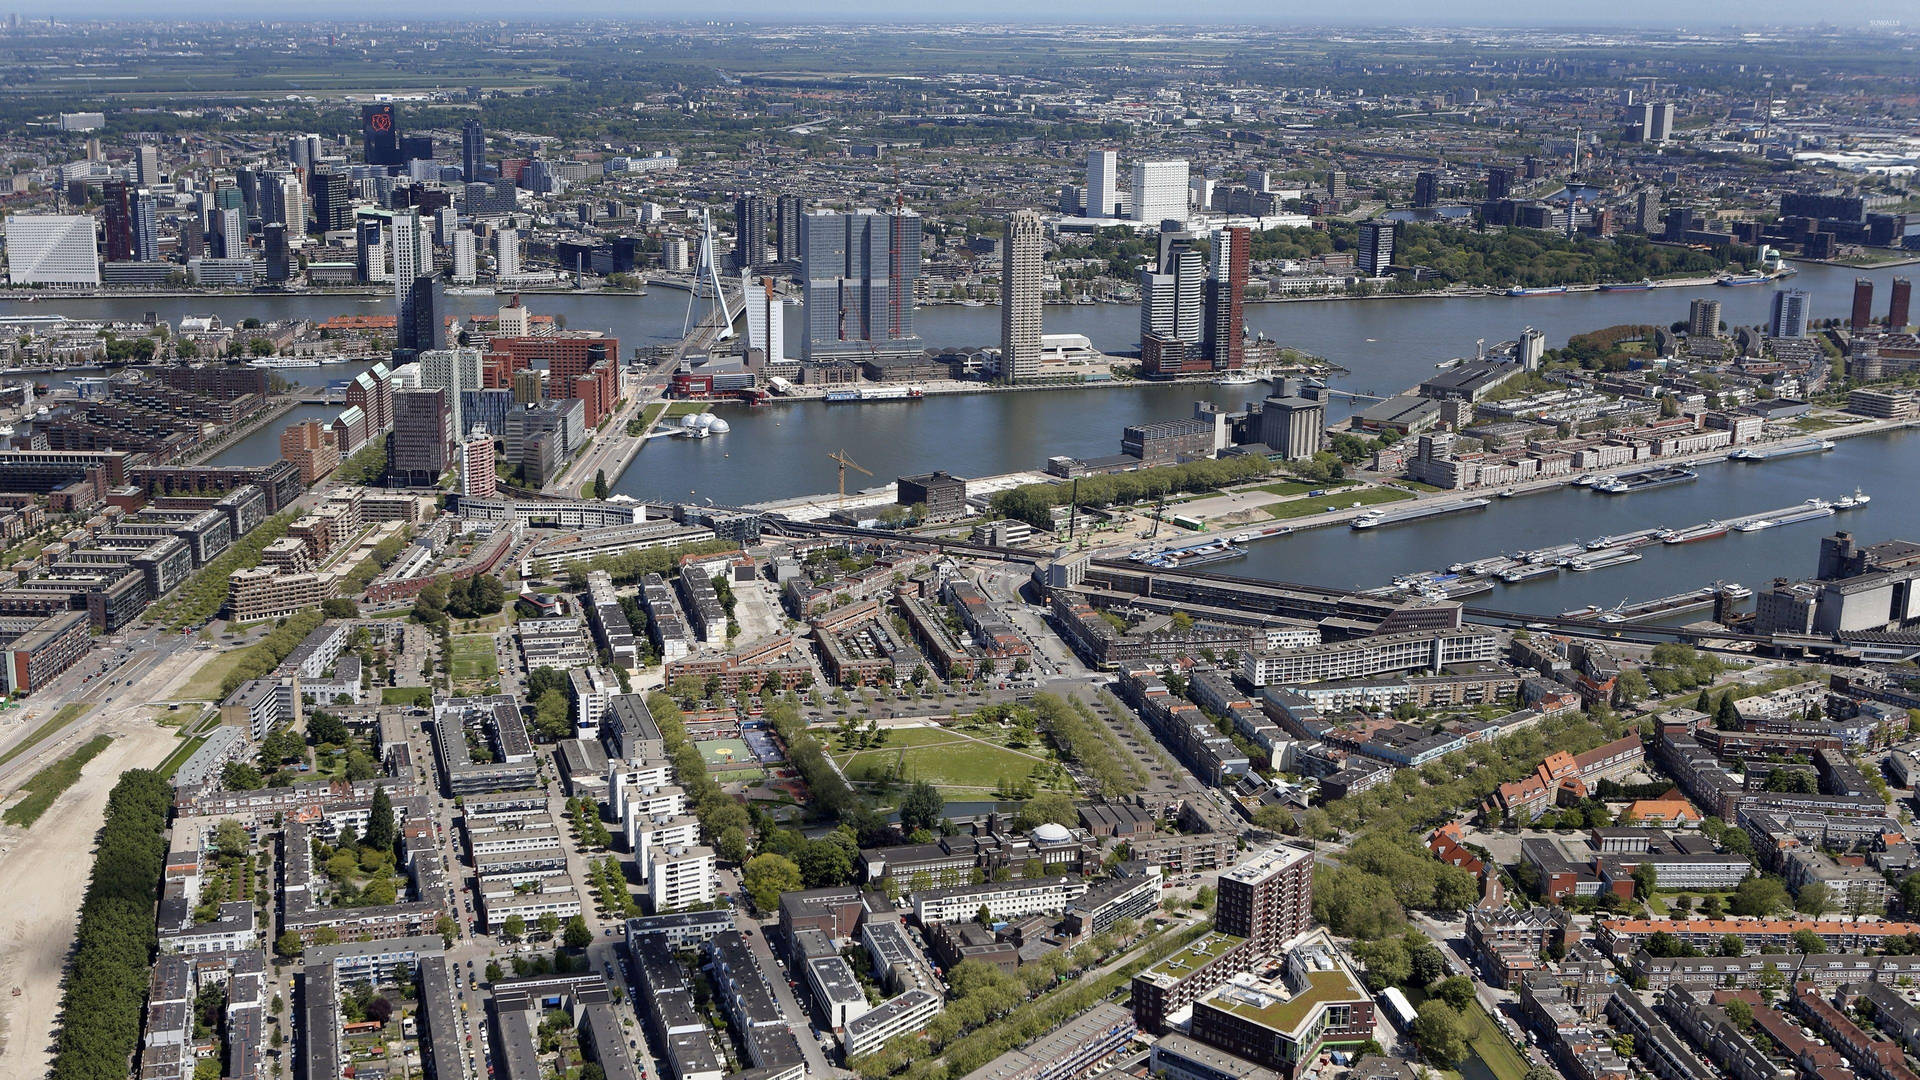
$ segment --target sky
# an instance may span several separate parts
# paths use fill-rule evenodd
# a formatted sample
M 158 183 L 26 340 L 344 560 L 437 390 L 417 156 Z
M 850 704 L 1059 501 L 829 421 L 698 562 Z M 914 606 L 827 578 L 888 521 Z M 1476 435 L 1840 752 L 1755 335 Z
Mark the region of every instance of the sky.
M 445 16 L 452 19 L 503 18 L 516 21 L 584 17 L 647 21 L 736 19 L 787 23 L 829 21 L 895 22 L 1018 21 L 1113 24 L 1260 22 L 1276 24 L 1383 23 L 1433 25 L 1587 25 L 1718 28 L 1740 25 L 1825 23 L 1856 26 L 1872 20 L 1897 20 L 1920 26 L 1920 11 L 1908 0 L 1834 0 L 1810 5 L 1803 0 L 1618 0 L 1557 5 L 1503 0 L 1348 0 L 1335 4 L 1238 3 L 1189 7 L 1158 0 L 1055 0 L 1038 6 L 1027 0 L 969 0 L 963 5 L 937 0 L 552 0 L 533 6 L 522 0 L 466 0 Z M 186 9 L 171 0 L 94 0 L 77 8 L 68 0 L 0 0 L 0 12 L 17 11 L 24 17 L 135 18 L 228 17 L 399 20 L 392 0 L 299 0 L 265 9 L 252 0 L 200 0 Z M 418 19 L 423 8 L 400 5 Z

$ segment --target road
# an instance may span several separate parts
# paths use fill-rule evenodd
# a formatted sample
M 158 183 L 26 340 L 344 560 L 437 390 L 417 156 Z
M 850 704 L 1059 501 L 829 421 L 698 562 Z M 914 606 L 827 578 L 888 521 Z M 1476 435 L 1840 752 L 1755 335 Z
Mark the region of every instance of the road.
M 69 703 L 82 702 L 97 706 L 49 735 L 0 768 L 0 791 L 6 791 L 13 782 L 31 776 L 56 748 L 68 747 L 79 733 L 102 715 L 104 707 L 121 699 L 132 685 L 191 644 L 189 638 L 166 634 L 155 628 L 148 628 L 123 638 L 101 638 L 96 646 L 61 675 L 35 693 L 31 704 L 9 719 L 9 726 L 18 726 L 14 737 L 0 747 L 0 754 L 27 737 Z

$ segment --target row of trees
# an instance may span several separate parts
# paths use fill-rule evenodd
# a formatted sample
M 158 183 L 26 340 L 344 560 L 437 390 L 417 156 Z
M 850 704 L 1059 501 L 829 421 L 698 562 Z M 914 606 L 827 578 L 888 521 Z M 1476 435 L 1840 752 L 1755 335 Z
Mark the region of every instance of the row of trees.
M 734 550 L 739 546 L 729 541 L 715 540 L 664 548 L 611 554 L 568 563 L 565 568 L 569 588 L 574 591 L 585 590 L 587 572 L 604 569 L 617 584 L 633 584 L 649 573 L 670 574 L 683 556 L 706 554 Z
M 81 907 L 73 954 L 61 1006 L 61 1025 L 50 1075 L 54 1080 L 121 1080 L 137 1046 L 156 934 L 154 914 L 166 852 L 165 829 L 172 795 L 167 781 L 151 769 L 124 772 L 109 795 L 92 875 Z
M 1031 703 L 1039 718 L 1040 727 L 1062 757 L 1076 764 L 1082 773 L 1097 786 L 1100 794 L 1107 798 L 1122 798 L 1141 789 L 1149 778 L 1143 765 L 1127 751 L 1109 727 L 1100 721 L 1090 706 L 1076 698 L 1069 701 L 1051 693 L 1036 693 Z
M 288 510 L 267 519 L 194 574 L 162 611 L 156 613 L 154 619 L 174 631 L 203 623 L 218 613 L 228 598 L 230 576 L 233 572 L 258 565 L 264 547 L 283 537 L 299 511 Z
M 704 837 L 720 857 L 737 863 L 746 860 L 751 819 L 746 809 L 722 790 L 718 782 L 709 774 L 697 749 L 687 738 L 683 711 L 669 695 L 655 691 L 647 696 L 648 708 L 660 731 L 668 754 L 674 765 L 677 778 L 702 826 Z
M 1022 520 L 1038 528 L 1052 528 L 1051 509 L 1075 499 L 1081 507 L 1098 507 L 1141 502 L 1183 492 L 1211 491 L 1235 483 L 1268 475 L 1273 468 L 1264 456 L 1247 455 L 1168 466 L 1110 475 L 1082 477 L 1076 484 L 1030 484 L 995 493 L 991 499 L 991 509 L 997 515 Z
M 309 609 L 284 618 L 260 641 L 243 651 L 237 661 L 222 680 L 220 694 L 222 700 L 245 682 L 265 676 L 275 670 L 309 633 L 322 623 L 324 616 L 319 609 Z

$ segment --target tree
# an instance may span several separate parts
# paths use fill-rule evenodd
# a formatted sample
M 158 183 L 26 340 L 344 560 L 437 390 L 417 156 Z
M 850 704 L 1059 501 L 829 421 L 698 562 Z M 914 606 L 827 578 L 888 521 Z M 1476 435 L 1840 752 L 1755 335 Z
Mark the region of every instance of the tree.
M 360 613 L 357 603 L 353 599 L 342 597 L 325 599 L 321 606 L 322 614 L 329 618 L 351 619 L 358 618 Z
M 1474 982 L 1464 976 L 1453 976 L 1444 980 L 1433 989 L 1433 996 L 1451 1005 L 1457 1009 L 1466 1009 L 1475 996 Z
M 251 841 L 243 825 L 235 819 L 223 819 L 217 823 L 214 836 L 214 848 L 218 857 L 224 861 L 234 861 L 244 858 L 251 850 Z
M 1744 939 L 1738 934 L 1727 934 L 1721 938 L 1719 946 L 1719 955 L 1723 957 L 1738 957 L 1744 955 Z
M 1412 1033 L 1423 1057 L 1436 1065 L 1451 1067 L 1463 1061 L 1470 1055 L 1469 1030 L 1460 1013 L 1452 1006 L 1436 998 L 1428 1000 L 1420 1007 L 1412 1028 Z
M 1738 998 L 1732 998 L 1722 1006 L 1729 1020 L 1738 1030 L 1745 1032 L 1749 1030 L 1753 1022 L 1753 1015 L 1751 1007 L 1746 1001 Z
M 930 829 L 937 827 L 943 816 L 945 801 L 936 787 L 929 782 L 922 780 L 914 783 L 902 801 L 899 812 L 901 826 L 908 831 L 921 828 Z
M 282 933 L 276 938 L 274 946 L 276 954 L 285 958 L 294 958 L 300 956 L 304 950 L 304 942 L 300 934 L 295 931 L 289 930 Z
M 1643 901 L 1651 897 L 1656 891 L 1659 873 L 1657 868 L 1652 862 L 1641 862 L 1632 872 L 1635 898 Z
M 567 696 L 560 690 L 556 688 L 543 691 L 535 701 L 535 715 L 534 726 L 538 734 L 547 740 L 554 741 L 567 738 L 573 731 L 569 716 L 570 706 Z
M 1782 882 L 1776 878 L 1756 876 L 1747 879 L 1736 889 L 1728 908 L 1732 914 L 1747 916 L 1768 916 L 1784 910 L 1789 906 L 1787 892 Z
M 508 916 L 501 928 L 502 934 L 508 941 L 517 942 L 524 939 L 526 932 L 526 926 L 524 918 L 518 915 Z
M 1050 822 L 1068 826 L 1074 826 L 1078 820 L 1077 810 L 1072 798 L 1064 792 L 1040 792 L 1023 804 L 1015 820 L 1016 827 L 1026 832 L 1042 824 Z
M 1715 726 L 1722 730 L 1740 730 L 1740 721 L 1732 699 L 1731 691 L 1723 693 L 1719 699 L 1715 714 Z
M 1713 707 L 1708 688 L 1702 686 L 1694 705 L 1696 711 L 1708 716 L 1713 715 Z
M 554 940 L 560 931 L 561 923 L 558 915 L 553 911 L 544 912 L 538 917 L 537 926 L 541 936 L 550 941 Z
M 451 915 L 443 913 L 436 919 L 435 930 L 442 938 L 445 947 L 451 948 L 458 935 L 458 926 Z
M 372 801 L 365 836 L 365 845 L 377 851 L 389 851 L 394 847 L 396 832 L 392 803 L 383 786 L 376 788 Z
M 1413 975 L 1410 956 L 1403 937 L 1391 937 L 1377 941 L 1362 941 L 1354 943 L 1354 951 L 1366 966 L 1365 978 L 1369 987 L 1377 992 L 1389 986 L 1408 985 Z
M 803 888 L 800 868 L 791 860 L 781 855 L 770 853 L 764 853 L 749 860 L 743 869 L 743 885 L 756 908 L 763 912 L 770 912 L 777 908 L 781 894 Z
M 1825 942 L 1817 933 L 1809 929 L 1802 929 L 1794 932 L 1792 936 L 1795 951 L 1805 954 L 1823 954 L 1829 951 Z
M 593 498 L 605 501 L 609 493 L 609 486 L 604 468 L 596 471 L 596 472 L 593 484 Z
M 1832 908 L 1832 891 L 1824 882 L 1810 881 L 1802 885 L 1794 900 L 1794 909 L 1815 919 Z
M 593 943 L 593 935 L 585 920 L 583 915 L 577 914 L 570 917 L 566 923 L 562 942 L 566 947 L 577 951 L 585 949 Z
M 818 888 L 841 884 L 852 876 L 854 866 L 853 855 L 848 849 L 852 844 L 836 841 L 834 837 L 845 837 L 844 833 L 837 832 L 810 842 L 799 852 L 798 864 L 807 887 Z
M 229 762 L 222 769 L 221 780 L 222 786 L 229 790 L 255 790 L 263 787 L 264 779 L 258 768 L 243 762 Z
M 748 843 L 744 830 L 737 826 L 727 826 L 716 836 L 714 844 L 716 854 L 725 861 L 737 864 L 744 862 L 748 856 Z
M 1444 974 L 1446 970 L 1446 963 L 1444 957 L 1438 948 L 1429 941 L 1423 940 L 1409 949 L 1409 963 L 1411 975 L 1415 985 L 1423 987 L 1429 985 Z
M 315 711 L 308 716 L 306 728 L 309 745 L 319 746 L 324 744 L 345 745 L 352 741 L 352 736 L 344 722 L 332 714 L 324 711 Z

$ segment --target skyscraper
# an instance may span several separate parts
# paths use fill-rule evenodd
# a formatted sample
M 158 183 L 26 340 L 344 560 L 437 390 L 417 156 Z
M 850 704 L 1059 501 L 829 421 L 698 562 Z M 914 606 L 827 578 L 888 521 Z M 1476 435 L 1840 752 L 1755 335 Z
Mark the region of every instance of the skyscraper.
M 1206 287 L 1206 318 L 1203 353 L 1215 371 L 1240 369 L 1244 363 L 1244 294 L 1250 266 L 1250 232 L 1249 228 L 1236 226 L 1216 230 L 1213 235 L 1212 256 L 1212 272 Z
M 1344 198 L 1347 193 L 1347 176 L 1343 170 L 1329 170 L 1325 176 L 1325 183 L 1330 197 L 1337 199 Z
M 499 229 L 493 234 L 495 266 L 494 271 L 496 279 L 514 277 L 520 273 L 519 237 L 516 229 Z
M 1416 208 L 1428 208 L 1436 204 L 1438 197 L 1438 177 L 1433 171 L 1423 171 L 1416 175 L 1413 191 L 1413 203 Z
M 1085 216 L 1093 218 L 1107 218 L 1119 216 L 1118 168 L 1116 152 L 1111 150 L 1096 150 L 1088 152 L 1086 170 Z
M 1189 187 L 1188 162 L 1184 160 L 1136 162 L 1132 172 L 1132 220 L 1155 223 L 1171 219 L 1184 222 L 1188 214 Z
M 1486 196 L 1488 200 L 1500 200 L 1510 197 L 1516 170 L 1508 166 L 1493 166 L 1488 169 L 1486 184 Z
M 1887 323 L 1888 330 L 1898 332 L 1910 323 L 1910 310 L 1911 282 L 1909 278 L 1895 276 L 1890 283 L 1890 296 Z
M 443 311 L 442 286 L 433 268 L 431 241 L 416 210 L 407 209 L 393 212 L 391 225 L 393 278 L 397 308 L 396 349 L 424 351 L 440 349 L 444 342 L 444 328 L 439 314 Z
M 349 179 L 345 174 L 322 170 L 315 173 L 310 183 L 310 188 L 315 226 L 321 233 L 348 229 L 353 226 L 349 190 Z
M 132 213 L 127 182 L 119 180 L 108 180 L 103 185 L 103 210 L 104 258 L 111 263 L 132 260 L 134 246 Z
M 246 218 L 242 209 L 235 207 L 215 210 L 213 218 L 217 226 L 216 233 L 219 239 L 218 255 L 223 258 L 238 258 L 246 254 L 247 244 Z
M 291 255 L 287 240 L 287 225 L 279 222 L 270 222 L 263 226 L 262 241 L 266 264 L 265 279 L 270 283 L 283 283 L 289 280 L 291 273 Z
M 363 154 L 367 165 L 388 166 L 403 164 L 400 148 L 399 128 L 394 107 L 391 103 L 363 105 Z
M 460 493 L 468 498 L 489 499 L 497 494 L 497 476 L 495 466 L 495 448 L 493 438 L 484 428 L 475 427 L 462 442 L 460 449 L 461 482 Z
M 767 244 L 768 206 L 764 196 L 757 193 L 745 193 L 735 199 L 735 241 L 733 257 L 736 270 L 749 271 L 767 265 L 769 261 Z
M 288 157 L 291 164 L 305 176 L 311 177 L 318 165 L 321 154 L 321 137 L 317 134 L 295 134 L 288 141 Z
M 453 437 L 452 414 L 447 392 L 444 388 L 400 389 L 392 394 L 393 428 L 389 458 L 389 476 L 403 484 L 424 487 L 435 485 L 449 465 L 448 447 Z
M 1872 323 L 1871 310 L 1874 285 L 1872 280 L 1867 278 L 1857 278 L 1854 287 L 1849 326 L 1852 331 L 1863 331 L 1869 329 Z
M 1168 376 L 1207 369 L 1201 350 L 1205 329 L 1205 284 L 1203 259 L 1190 233 L 1163 231 L 1160 236 L 1158 260 L 1154 269 L 1140 272 L 1141 305 L 1140 314 L 1142 373 L 1154 376 Z
M 421 388 L 439 388 L 447 391 L 453 430 L 457 432 L 466 429 L 461 406 L 461 392 L 481 389 L 484 384 L 482 352 L 475 348 L 434 348 L 421 351 L 419 355 Z
M 151 192 L 143 188 L 135 193 L 132 206 L 133 258 L 139 261 L 157 261 L 160 257 L 158 242 L 157 217 L 157 201 Z
M 924 346 L 914 329 L 914 288 L 920 272 L 922 223 L 918 214 L 903 208 L 896 211 L 812 212 L 801 216 L 802 279 L 806 325 L 802 360 L 842 358 L 865 360 L 883 356 L 915 356 Z
M 1719 301 L 1710 299 L 1694 299 L 1690 305 L 1688 323 L 1689 336 L 1700 338 L 1710 338 L 1718 335 L 1721 318 L 1721 306 Z
M 1635 217 L 1635 231 L 1645 234 L 1652 234 L 1655 224 L 1659 219 L 1659 194 L 1651 189 L 1644 189 L 1637 194 Z
M 1395 223 L 1391 221 L 1371 220 L 1361 223 L 1357 259 L 1357 266 L 1371 277 L 1382 276 L 1392 263 L 1395 241 Z
M 804 200 L 800 196 L 791 194 L 780 194 L 776 201 L 775 226 L 776 244 L 780 262 L 797 262 L 800 258 L 800 218 L 805 212 Z
M 784 360 L 784 304 L 774 289 L 770 278 L 757 277 L 748 272 L 742 272 L 742 283 L 747 329 L 748 348 L 760 350 L 765 362 L 778 363 Z
M 1010 381 L 1034 378 L 1039 374 L 1041 353 L 1043 225 L 1039 214 L 1031 210 L 1019 210 L 1007 217 L 1002 244 L 1001 288 L 1001 377 Z
M 1805 338 L 1809 319 L 1810 297 L 1807 292 L 1800 290 L 1780 290 L 1772 296 L 1768 335 L 1773 338 L 1796 339 Z
M 136 148 L 135 154 L 136 182 L 140 187 L 152 188 L 160 182 L 158 147 L 143 145 Z
M 477 117 L 468 119 L 463 123 L 461 139 L 463 178 L 469 182 L 479 181 L 484 176 L 486 157 L 486 137 L 481 120 Z
M 461 228 L 455 230 L 450 247 L 451 255 L 450 277 L 456 284 L 471 284 L 477 280 L 477 262 L 474 233 L 469 229 Z
M 1675 109 L 1672 103 L 1649 103 L 1642 104 L 1639 108 L 1640 114 L 1639 125 L 1640 141 L 1648 143 L 1663 143 L 1670 140 Z

